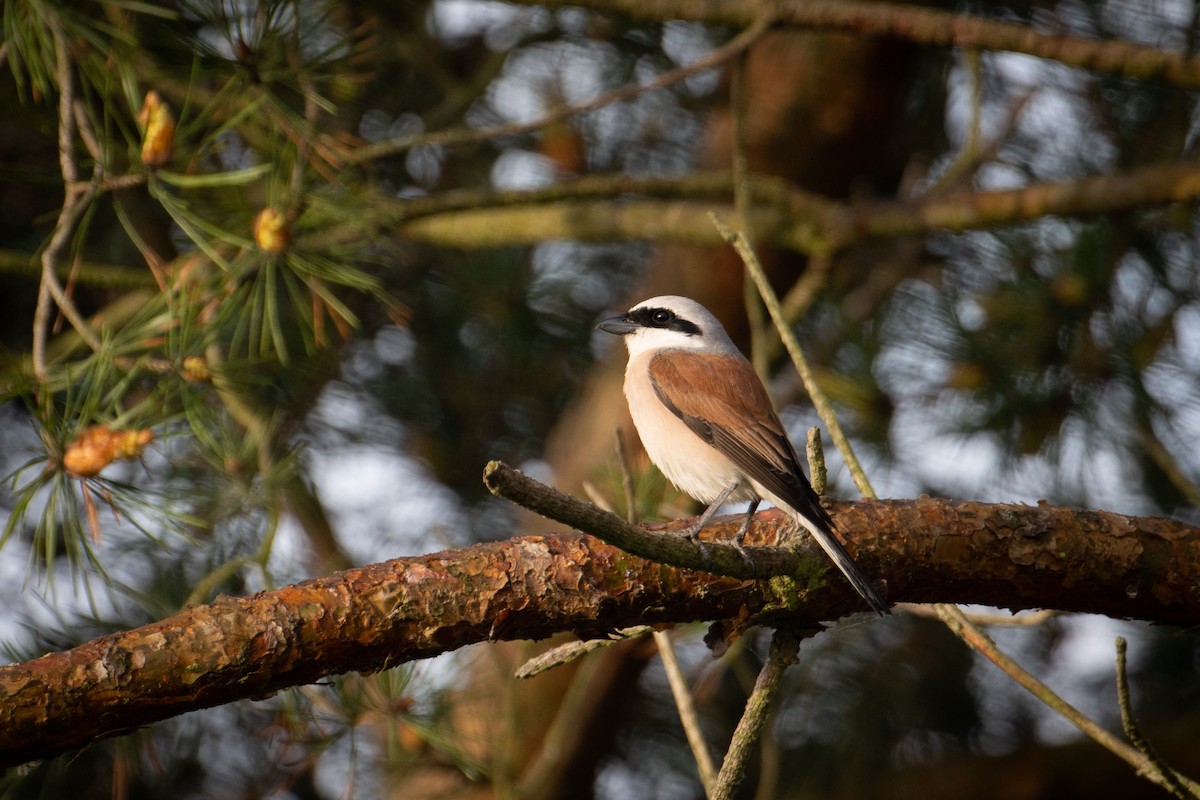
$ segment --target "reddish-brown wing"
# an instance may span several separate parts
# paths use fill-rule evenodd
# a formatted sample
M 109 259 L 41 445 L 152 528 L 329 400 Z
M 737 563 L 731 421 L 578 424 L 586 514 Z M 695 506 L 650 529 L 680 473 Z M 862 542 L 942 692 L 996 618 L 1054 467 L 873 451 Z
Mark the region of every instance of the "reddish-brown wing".
M 648 365 L 650 381 L 659 399 L 696 434 L 721 452 L 748 475 L 790 505 L 798 512 L 832 530 L 833 524 L 801 470 L 796 454 L 762 384 L 749 362 L 740 356 L 719 355 L 682 350 L 669 350 L 655 356 Z

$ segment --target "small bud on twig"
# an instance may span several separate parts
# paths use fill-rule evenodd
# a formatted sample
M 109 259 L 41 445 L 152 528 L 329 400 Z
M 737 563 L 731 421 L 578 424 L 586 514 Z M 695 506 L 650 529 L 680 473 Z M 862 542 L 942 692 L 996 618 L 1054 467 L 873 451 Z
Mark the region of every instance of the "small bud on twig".
M 138 121 L 143 130 L 143 140 L 141 152 L 142 161 L 149 167 L 155 168 L 164 166 L 170 162 L 173 156 L 173 144 L 175 129 L 175 121 L 167 104 L 163 102 L 156 91 L 152 90 L 146 93 L 144 102 L 138 117 Z
M 102 424 L 88 427 L 81 431 L 66 448 L 62 458 L 62 464 L 65 470 L 73 476 L 81 478 L 94 477 L 115 460 L 137 458 L 154 438 L 153 432 L 148 429 L 116 431 Z

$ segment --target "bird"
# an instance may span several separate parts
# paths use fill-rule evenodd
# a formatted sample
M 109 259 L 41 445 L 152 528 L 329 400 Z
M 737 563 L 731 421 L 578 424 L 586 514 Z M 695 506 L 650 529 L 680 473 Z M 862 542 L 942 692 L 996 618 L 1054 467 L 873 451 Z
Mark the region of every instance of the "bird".
M 841 544 L 836 527 L 803 473 L 794 448 L 759 377 L 713 314 L 700 303 L 688 297 L 665 295 L 643 300 L 621 315 L 599 321 L 596 329 L 622 337 L 629 353 L 624 380 L 624 391 L 632 418 L 649 458 L 678 489 L 708 506 L 687 534 L 694 538 L 724 503 L 749 501 L 750 505 L 735 540 L 739 545 L 761 500 L 769 500 L 807 530 L 863 599 L 880 615 L 890 614 L 887 604 Z

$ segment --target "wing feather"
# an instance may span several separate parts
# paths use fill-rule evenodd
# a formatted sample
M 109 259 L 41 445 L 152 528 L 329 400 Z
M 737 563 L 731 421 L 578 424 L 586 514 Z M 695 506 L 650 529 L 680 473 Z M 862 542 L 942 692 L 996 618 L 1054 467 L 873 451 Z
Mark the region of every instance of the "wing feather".
M 786 502 L 796 511 L 832 530 L 833 524 L 802 471 L 795 451 L 773 407 L 764 387 L 751 366 L 744 358 L 671 350 L 668 358 L 662 353 L 651 360 L 648 367 L 651 384 L 663 404 L 694 432 L 728 458 L 749 477 Z
M 648 364 L 649 380 L 659 400 L 693 432 L 717 449 L 749 477 L 788 505 L 862 597 L 880 614 L 889 614 L 887 604 L 847 553 L 833 523 L 804 474 L 795 451 L 761 381 L 745 358 L 675 350 L 654 356 Z

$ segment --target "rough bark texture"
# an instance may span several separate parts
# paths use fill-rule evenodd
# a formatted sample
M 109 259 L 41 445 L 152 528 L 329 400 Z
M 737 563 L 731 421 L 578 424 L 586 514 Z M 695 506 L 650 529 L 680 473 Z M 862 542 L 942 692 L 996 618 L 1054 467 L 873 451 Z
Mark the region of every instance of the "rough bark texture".
M 490 639 L 539 639 L 565 630 L 589 637 L 634 624 L 720 619 L 812 622 L 860 610 L 858 599 L 813 549 L 812 572 L 800 578 L 744 581 L 669 567 L 632 556 L 587 535 L 526 537 L 372 565 L 245 598 L 225 598 L 138 629 L 102 637 L 70 650 L 0 669 L 0 766 L 20 764 L 182 713 L 239 699 L 264 697 L 286 687 L 353 670 L 370 672 Z M 885 580 L 891 602 L 975 602 L 1010 608 L 1049 607 L 1185 625 L 1200 622 L 1200 529 L 1172 521 L 1066 509 L 922 499 L 838 504 L 833 512 L 865 572 Z M 772 510 L 760 514 L 747 542 L 773 545 L 787 532 L 782 515 Z M 732 537 L 738 520 L 730 517 L 710 530 L 716 538 Z M 659 529 L 679 529 L 686 520 Z

